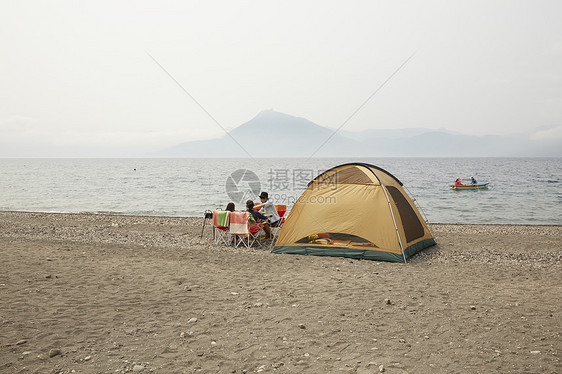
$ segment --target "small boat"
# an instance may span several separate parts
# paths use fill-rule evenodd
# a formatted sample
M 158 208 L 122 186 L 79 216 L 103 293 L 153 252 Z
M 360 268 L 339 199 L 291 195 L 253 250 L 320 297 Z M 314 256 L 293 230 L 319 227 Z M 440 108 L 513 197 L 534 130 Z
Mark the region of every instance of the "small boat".
M 483 189 L 487 188 L 489 183 L 487 182 L 483 183 L 470 184 L 462 185 L 450 185 L 449 187 L 454 190 L 468 190 L 479 189 Z

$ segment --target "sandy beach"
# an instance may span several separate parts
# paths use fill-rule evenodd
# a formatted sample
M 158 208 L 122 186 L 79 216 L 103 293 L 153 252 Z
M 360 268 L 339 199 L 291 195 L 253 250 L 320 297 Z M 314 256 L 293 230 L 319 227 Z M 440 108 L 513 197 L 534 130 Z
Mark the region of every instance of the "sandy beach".
M 184 218 L 0 212 L 0 373 L 114 373 L 137 372 L 178 373 L 340 373 L 561 373 L 562 226 L 470 225 L 430 224 L 438 245 L 419 253 L 407 264 L 352 260 L 343 258 L 271 254 L 268 248 L 237 249 L 213 244 L 209 226 L 201 239 L 202 218 Z

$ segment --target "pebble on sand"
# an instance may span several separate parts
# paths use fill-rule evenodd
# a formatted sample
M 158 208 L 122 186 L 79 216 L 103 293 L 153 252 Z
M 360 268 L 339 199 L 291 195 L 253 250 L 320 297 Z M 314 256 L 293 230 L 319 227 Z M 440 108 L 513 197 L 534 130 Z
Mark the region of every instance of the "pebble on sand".
M 23 345 L 27 343 L 27 340 L 23 339 L 15 343 L 17 345 Z
M 192 324 L 197 322 L 199 320 L 196 318 L 190 318 L 187 322 L 188 324 Z
M 142 365 L 135 365 L 132 370 L 135 371 L 144 371 L 145 367 Z
M 61 350 L 59 349 L 51 349 L 49 352 L 49 357 L 51 358 L 62 354 Z

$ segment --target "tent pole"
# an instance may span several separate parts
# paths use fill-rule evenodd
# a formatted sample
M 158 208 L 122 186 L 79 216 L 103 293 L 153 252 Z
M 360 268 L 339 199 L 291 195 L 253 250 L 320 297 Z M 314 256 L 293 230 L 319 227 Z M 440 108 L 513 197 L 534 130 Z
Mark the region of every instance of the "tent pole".
M 385 187 L 381 184 L 381 186 L 385 194 L 385 196 L 389 205 L 389 207 L 393 221 L 398 239 L 402 254 L 404 259 L 404 263 L 407 263 L 401 238 L 400 237 L 400 233 L 399 233 L 395 217 L 390 200 L 387 192 Z
M 427 229 L 432 236 L 431 230 L 429 226 L 429 221 L 426 214 L 425 213 L 421 206 L 411 192 L 407 187 L 403 186 L 405 190 L 413 201 L 415 205 L 421 213 L 422 217 L 425 220 Z
M 429 223 L 427 216 L 420 205 L 417 200 L 411 192 L 406 186 L 403 186 L 403 187 L 409 195 L 410 197 L 413 201 L 416 207 L 418 208 L 422 215 L 425 220 L 426 223 Z

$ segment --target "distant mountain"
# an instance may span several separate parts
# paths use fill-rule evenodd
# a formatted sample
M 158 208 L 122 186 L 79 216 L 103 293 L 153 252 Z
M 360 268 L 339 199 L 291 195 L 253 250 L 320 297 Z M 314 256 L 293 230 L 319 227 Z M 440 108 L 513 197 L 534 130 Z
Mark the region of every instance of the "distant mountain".
M 178 145 L 163 152 L 162 156 L 183 157 L 248 157 L 248 153 L 253 157 L 259 158 L 274 157 L 308 157 L 326 141 L 333 134 L 333 130 L 318 125 L 306 119 L 292 116 L 270 110 L 264 110 L 254 118 L 229 132 L 231 136 L 225 135 L 217 139 L 187 142 Z M 319 157 L 327 157 L 366 154 L 369 146 L 361 144 L 354 140 L 335 134 L 314 156 Z
M 530 135 L 497 136 L 493 135 L 481 136 L 464 135 L 444 129 L 434 130 L 429 129 L 367 130 L 360 132 L 353 132 L 341 130 L 334 134 L 335 129 L 320 126 L 306 119 L 266 109 L 249 121 L 230 131 L 228 135 L 215 139 L 182 143 L 161 152 L 158 156 L 165 157 L 210 157 L 233 158 L 250 156 L 255 158 L 278 157 L 319 157 L 562 157 L 562 141 L 558 140 L 535 142 Z

